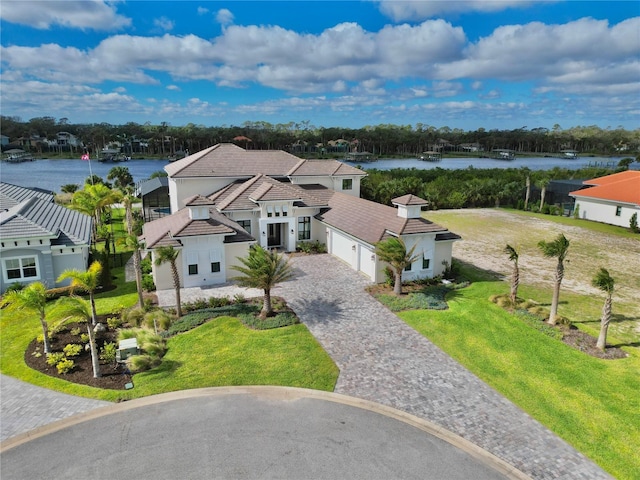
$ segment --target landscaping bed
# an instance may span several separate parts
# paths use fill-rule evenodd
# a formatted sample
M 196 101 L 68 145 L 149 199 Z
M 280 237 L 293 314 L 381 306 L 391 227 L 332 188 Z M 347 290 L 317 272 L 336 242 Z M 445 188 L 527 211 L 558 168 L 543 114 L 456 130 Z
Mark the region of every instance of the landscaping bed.
M 44 374 L 74 383 L 105 389 L 124 389 L 126 383 L 130 382 L 131 378 L 127 373 L 124 366 L 113 363 L 100 362 L 101 378 L 94 378 L 90 351 L 83 348 L 80 354 L 70 358 L 75 363 L 72 370 L 64 374 L 58 373 L 56 365 L 48 365 L 46 356 L 43 352 L 43 344 L 35 338 L 28 346 L 24 355 L 25 363 L 31 368 Z M 62 352 L 64 347 L 69 344 L 81 344 L 80 336 L 70 333 L 75 328 L 79 328 L 81 333 L 87 334 L 87 325 L 80 323 L 69 323 L 56 333 L 51 340 L 51 352 Z M 99 352 L 105 343 L 113 342 L 117 344 L 117 331 L 108 328 L 97 336 L 96 341 Z M 97 321 L 106 326 L 106 318 L 112 315 L 99 315 Z

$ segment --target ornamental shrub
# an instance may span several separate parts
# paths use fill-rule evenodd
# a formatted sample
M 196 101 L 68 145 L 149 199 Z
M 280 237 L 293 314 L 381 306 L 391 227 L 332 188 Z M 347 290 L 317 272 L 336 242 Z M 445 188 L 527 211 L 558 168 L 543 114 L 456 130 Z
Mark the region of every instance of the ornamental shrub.
M 47 365 L 54 366 L 66 358 L 64 353 L 62 352 L 53 352 L 48 354 L 47 353 L 47 357 L 46 361 Z
M 114 363 L 116 360 L 117 345 L 113 341 L 108 343 L 104 343 L 106 344 L 101 348 L 100 353 L 100 358 L 103 362 L 108 363 Z
M 56 368 L 59 374 L 65 374 L 70 372 L 75 366 L 75 364 L 73 360 L 67 359 L 66 358 L 56 364 Z
M 66 357 L 74 357 L 79 355 L 81 354 L 83 350 L 83 346 L 78 344 L 67 344 L 63 349 L 63 351 Z

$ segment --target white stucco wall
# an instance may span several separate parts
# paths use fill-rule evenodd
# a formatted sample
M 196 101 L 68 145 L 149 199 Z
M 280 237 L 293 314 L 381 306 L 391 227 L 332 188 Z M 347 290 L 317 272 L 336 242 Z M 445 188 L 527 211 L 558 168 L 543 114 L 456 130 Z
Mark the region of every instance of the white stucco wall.
M 628 204 L 609 202 L 611 201 L 600 200 L 583 197 L 575 197 L 576 201 L 576 205 L 579 205 L 579 216 L 583 219 L 615 225 L 623 227 L 629 227 L 631 216 L 636 212 L 640 217 L 640 207 Z M 619 205 L 621 208 L 620 216 L 616 216 L 616 210 Z
M 165 290 L 174 288 L 170 263 L 165 263 L 159 266 L 155 264 L 156 257 L 154 249 L 152 252 L 151 260 L 153 265 L 152 276 L 157 290 Z M 183 287 L 182 272 L 182 253 L 180 252 L 176 261 L 178 267 L 178 271 L 180 279 L 180 286 Z

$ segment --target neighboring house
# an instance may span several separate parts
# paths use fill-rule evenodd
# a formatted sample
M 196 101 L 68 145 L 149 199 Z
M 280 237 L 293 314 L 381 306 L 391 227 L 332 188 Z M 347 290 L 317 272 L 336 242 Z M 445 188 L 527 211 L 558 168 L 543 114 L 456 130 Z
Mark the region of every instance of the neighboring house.
M 0 267 L 2 271 L 0 277 L 0 292 L 4 292 L 7 287 L 17 282 L 26 284 L 35 281 L 40 281 L 50 288 L 70 283 L 57 284 L 56 279 L 66 269 L 76 269 L 85 270 L 88 264 L 92 224 L 91 216 L 54 204 L 52 192 L 22 187 L 0 182 Z
M 8 136 L 4 135 L 0 135 L 0 146 L 3 147 L 7 146 L 10 142 L 10 138 Z
M 148 222 L 165 216 L 171 213 L 170 208 L 169 190 L 167 177 L 156 177 L 142 182 L 137 186 L 135 195 L 141 199 L 142 203 L 142 212 L 144 222 Z
M 385 281 L 384 265 L 375 254 L 375 243 L 391 236 L 401 236 L 410 249 L 414 244 L 420 257 L 404 274 L 405 279 L 432 277 L 441 274 L 451 260 L 452 243 L 460 237 L 421 217 L 421 209 L 428 202 L 410 194 L 393 200 L 396 208 L 360 199 L 360 181 L 367 173 L 334 160 L 304 160 L 282 151 L 245 150 L 232 144 L 219 144 L 166 166 L 172 215 L 145 224 L 143 238 L 155 259 L 154 250 L 161 246 L 171 245 L 180 251 L 178 261 L 182 287 L 194 287 L 228 282 L 236 273 L 231 267 L 239 264 L 237 257 L 245 257 L 251 244 L 294 252 L 299 242 L 316 241 L 326 244 L 329 253 L 341 259 L 376 282 Z M 173 288 L 169 265 L 154 266 L 154 280 L 158 289 Z
M 584 181 L 583 184 L 590 187 L 571 192 L 570 196 L 574 197 L 581 218 L 629 228 L 631 216 L 635 213 L 640 214 L 640 171 L 629 170 L 610 175 Z

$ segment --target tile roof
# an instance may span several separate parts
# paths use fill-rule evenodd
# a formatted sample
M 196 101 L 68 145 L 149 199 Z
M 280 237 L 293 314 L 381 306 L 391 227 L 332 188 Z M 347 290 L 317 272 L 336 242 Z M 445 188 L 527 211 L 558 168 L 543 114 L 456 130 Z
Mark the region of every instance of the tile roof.
M 225 243 L 243 242 L 255 240 L 243 228 L 213 208 L 209 208 L 210 214 L 209 220 L 192 220 L 189 216 L 189 208 L 184 208 L 175 213 L 144 224 L 143 233 L 147 248 L 155 248 L 163 246 L 171 246 L 178 247 L 182 246 L 181 238 L 199 235 L 225 235 Z
M 136 187 L 136 196 L 143 196 L 147 195 L 152 192 L 161 188 L 168 188 L 168 177 L 164 176 L 165 177 L 155 177 L 142 182 Z
M 595 186 L 571 192 L 568 194 L 575 197 L 585 197 L 623 203 L 634 204 L 640 206 L 640 171 L 635 171 L 629 170 L 627 171 L 584 181 L 584 185 L 593 185 Z
M 412 194 L 406 194 L 406 195 L 392 199 L 391 202 L 395 204 L 407 206 L 413 205 L 417 206 L 418 205 L 427 205 L 428 201 L 421 198 Z
M 367 173 L 334 160 L 305 160 L 280 150 L 246 150 L 234 144 L 218 144 L 167 165 L 164 170 L 172 177 L 252 177 L 259 174 L 275 177 L 282 177 L 294 175 L 304 176 L 325 175 L 358 175 L 363 176 Z
M 258 175 L 245 182 L 237 182 L 228 186 L 209 196 L 209 198 L 215 200 L 217 208 L 221 211 L 240 210 L 251 210 L 257 207 L 256 201 L 294 201 L 294 205 L 299 206 L 320 207 L 327 206 L 331 191 L 320 185 L 299 185 L 281 181 L 262 175 Z
M 438 233 L 455 235 L 456 238 L 461 238 L 443 227 L 423 218 L 413 218 L 409 219 L 399 217 L 396 208 L 380 204 L 334 191 L 329 202 L 329 208 L 320 212 L 315 218 L 331 226 L 373 245 L 387 237 L 390 232 L 396 235 L 406 235 L 426 233 Z
M 47 236 L 52 237 L 52 244 L 61 245 L 90 245 L 92 222 L 91 217 L 81 213 L 42 199 L 34 197 L 26 200 L 5 212 L 0 213 L 0 237 L 4 239 L 9 238 L 20 239 Z

